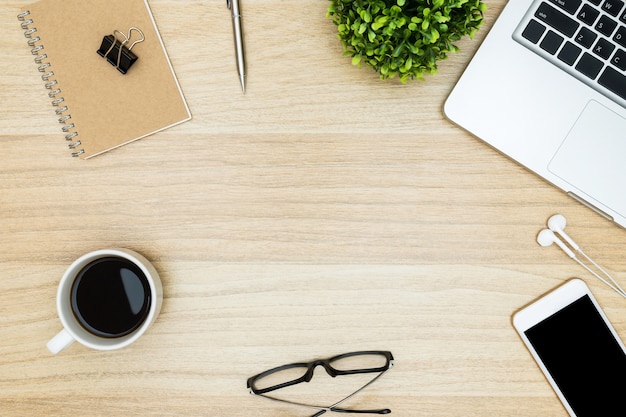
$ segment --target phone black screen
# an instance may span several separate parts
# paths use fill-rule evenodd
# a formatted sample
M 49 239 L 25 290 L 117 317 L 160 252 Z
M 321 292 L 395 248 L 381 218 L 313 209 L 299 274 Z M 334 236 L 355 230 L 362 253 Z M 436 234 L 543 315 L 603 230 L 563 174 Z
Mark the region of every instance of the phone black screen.
M 586 295 L 526 331 L 526 335 L 570 405 L 578 417 L 625 416 L 624 395 L 626 384 L 626 356 L 588 296 Z

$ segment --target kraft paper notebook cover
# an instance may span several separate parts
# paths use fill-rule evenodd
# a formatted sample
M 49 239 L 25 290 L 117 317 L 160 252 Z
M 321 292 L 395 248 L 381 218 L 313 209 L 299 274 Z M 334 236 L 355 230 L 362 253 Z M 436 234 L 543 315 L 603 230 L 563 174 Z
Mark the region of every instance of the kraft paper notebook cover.
M 42 0 L 30 5 L 18 16 L 47 90 L 73 156 L 88 158 L 189 120 L 191 115 L 171 65 L 148 4 L 146 0 Z M 131 46 L 131 50 L 138 58 L 125 75 L 98 53 L 105 36 L 114 34 L 116 30 L 127 35 L 132 27 L 140 28 L 146 40 Z M 133 31 L 127 47 L 140 38 L 139 32 Z M 117 35 L 120 42 L 125 39 Z

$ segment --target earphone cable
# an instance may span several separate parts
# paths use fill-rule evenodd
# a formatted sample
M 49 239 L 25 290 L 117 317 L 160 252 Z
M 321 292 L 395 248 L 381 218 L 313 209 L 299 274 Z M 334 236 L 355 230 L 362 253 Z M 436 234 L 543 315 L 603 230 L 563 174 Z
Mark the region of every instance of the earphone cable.
M 585 253 L 582 249 L 578 248 L 577 251 L 580 253 L 599 270 L 608 278 L 608 280 L 604 278 L 581 261 L 577 257 L 574 259 L 588 271 L 615 291 L 623 297 L 626 298 L 626 292 L 609 273 Z

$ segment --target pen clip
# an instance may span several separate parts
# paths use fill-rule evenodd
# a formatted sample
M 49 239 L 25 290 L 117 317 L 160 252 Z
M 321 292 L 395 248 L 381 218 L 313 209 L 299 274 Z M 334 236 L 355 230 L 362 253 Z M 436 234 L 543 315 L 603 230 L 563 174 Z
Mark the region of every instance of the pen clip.
M 232 7 L 232 0 L 226 0 L 226 4 L 228 9 L 230 10 Z

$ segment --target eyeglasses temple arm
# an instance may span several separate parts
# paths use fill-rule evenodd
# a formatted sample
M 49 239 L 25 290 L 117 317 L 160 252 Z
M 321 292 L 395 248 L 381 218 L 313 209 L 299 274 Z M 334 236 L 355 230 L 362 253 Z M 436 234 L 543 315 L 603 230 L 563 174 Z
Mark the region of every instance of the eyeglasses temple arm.
M 327 412 L 327 411 L 340 413 L 361 414 L 378 414 L 382 415 L 391 413 L 390 409 L 366 410 L 354 410 L 346 409 L 332 408 L 327 409 L 323 409 L 310 417 L 318 417 Z
M 393 363 L 391 363 L 389 368 L 383 371 L 367 383 L 360 388 L 341 400 L 335 403 L 329 407 L 327 408 L 333 409 L 340 404 L 351 398 L 372 384 L 383 375 L 389 371 L 393 365 Z M 376 413 L 379 414 L 388 414 L 386 413 Z
M 353 410 L 336 408 L 336 406 L 351 398 L 372 384 L 389 370 L 393 366 L 393 362 L 390 362 L 389 368 L 385 370 L 376 376 L 371 380 L 360 388 L 354 392 L 326 409 L 320 411 L 312 416 L 310 417 L 318 417 L 328 411 L 343 413 L 366 414 L 387 414 L 391 413 L 391 409 L 369 410 Z

